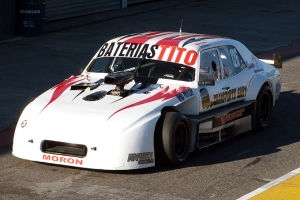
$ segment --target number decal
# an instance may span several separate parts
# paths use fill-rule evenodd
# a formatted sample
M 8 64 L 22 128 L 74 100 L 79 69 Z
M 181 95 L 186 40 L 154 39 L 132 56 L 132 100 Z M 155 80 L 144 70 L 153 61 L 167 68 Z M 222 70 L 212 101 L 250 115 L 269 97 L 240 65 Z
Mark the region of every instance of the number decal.
M 238 58 L 237 52 L 235 48 L 231 49 L 230 50 L 230 54 L 235 68 L 236 68 L 240 66 L 239 56 Z

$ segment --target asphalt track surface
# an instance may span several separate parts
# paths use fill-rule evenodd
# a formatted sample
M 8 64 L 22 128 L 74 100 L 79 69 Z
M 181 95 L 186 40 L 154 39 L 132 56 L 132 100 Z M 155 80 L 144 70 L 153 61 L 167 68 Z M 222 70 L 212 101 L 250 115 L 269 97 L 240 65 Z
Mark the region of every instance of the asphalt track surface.
M 283 78 L 282 91 L 274 109 L 270 126 L 262 132 L 252 131 L 224 142 L 189 155 L 187 161 L 178 168 L 167 168 L 159 167 L 140 170 L 118 172 L 80 169 L 40 163 L 19 159 L 11 155 L 10 134 L 11 128 L 0 132 L 0 155 L 0 199 L 236 199 L 300 167 L 299 147 L 300 143 L 300 78 L 300 51 L 299 47 L 300 31 L 300 4 L 291 0 L 283 1 L 221 1 L 214 0 L 194 1 L 163 1 L 170 6 L 160 8 L 162 1 L 140 5 L 115 13 L 118 17 L 107 20 L 98 20 L 105 15 L 114 16 L 114 11 L 93 16 L 88 26 L 82 23 L 77 28 L 73 18 L 74 28 L 60 28 L 64 30 L 50 32 L 43 36 L 0 42 L 0 95 L 0 130 L 9 127 L 14 127 L 21 108 L 26 100 L 37 95 L 70 76 L 77 74 L 79 69 L 84 67 L 103 42 L 111 38 L 128 33 L 155 30 L 178 31 L 182 19 L 184 19 L 183 31 L 221 35 L 237 39 L 262 58 L 270 58 L 273 52 L 284 54 L 284 62 L 281 71 Z M 144 9 L 148 12 L 135 12 Z M 55 29 L 55 24 L 50 25 Z

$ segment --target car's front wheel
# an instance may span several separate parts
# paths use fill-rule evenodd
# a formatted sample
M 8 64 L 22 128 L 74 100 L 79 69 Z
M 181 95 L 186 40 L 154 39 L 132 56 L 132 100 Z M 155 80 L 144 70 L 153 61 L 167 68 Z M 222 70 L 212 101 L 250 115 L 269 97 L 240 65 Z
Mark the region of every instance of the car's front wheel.
M 257 100 L 256 109 L 256 117 L 257 129 L 260 130 L 264 129 L 269 123 L 271 115 L 273 108 L 273 104 L 272 93 L 270 87 L 267 85 L 265 85 L 261 88 L 256 100 Z
M 161 119 L 161 123 L 157 129 L 155 141 L 155 155 L 157 164 L 171 166 L 176 166 L 180 164 L 185 161 L 189 153 L 190 141 L 190 130 L 189 123 L 186 117 L 180 113 L 176 112 L 167 112 Z

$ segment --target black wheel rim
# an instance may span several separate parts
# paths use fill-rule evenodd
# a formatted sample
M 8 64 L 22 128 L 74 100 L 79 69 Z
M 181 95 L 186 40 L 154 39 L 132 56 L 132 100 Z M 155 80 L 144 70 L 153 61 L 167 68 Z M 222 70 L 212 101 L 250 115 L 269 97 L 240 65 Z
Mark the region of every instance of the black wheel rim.
M 267 123 L 269 118 L 271 105 L 270 97 L 268 93 L 265 93 L 262 98 L 260 108 L 259 116 L 260 120 L 263 125 Z
M 186 151 L 187 145 L 187 130 L 186 125 L 182 122 L 177 126 L 175 136 L 175 151 L 177 156 L 179 157 L 183 156 Z

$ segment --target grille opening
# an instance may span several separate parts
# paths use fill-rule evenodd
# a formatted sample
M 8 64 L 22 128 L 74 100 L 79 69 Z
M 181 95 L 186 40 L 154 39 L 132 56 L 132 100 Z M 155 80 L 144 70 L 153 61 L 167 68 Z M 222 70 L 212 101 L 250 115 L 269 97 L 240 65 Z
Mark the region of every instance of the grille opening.
M 54 141 L 46 140 L 42 142 L 42 151 L 45 153 L 62 155 L 76 157 L 85 157 L 87 154 L 87 148 L 85 145 L 68 143 Z

